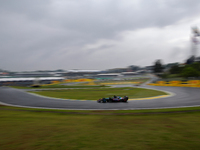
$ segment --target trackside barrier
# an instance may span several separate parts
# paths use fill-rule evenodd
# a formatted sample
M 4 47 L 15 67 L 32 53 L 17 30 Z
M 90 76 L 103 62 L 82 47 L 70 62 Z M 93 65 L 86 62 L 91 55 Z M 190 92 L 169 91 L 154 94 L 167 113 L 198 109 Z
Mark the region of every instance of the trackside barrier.
M 103 83 L 99 83 L 102 85 L 106 85 L 119 84 L 138 84 L 142 82 L 111 82 L 105 83 L 107 82 Z
M 60 84 L 64 83 L 77 82 L 86 82 L 93 83 L 94 81 L 94 79 L 67 79 L 69 80 L 59 81 L 53 81 L 49 84 L 45 84 L 41 86 L 46 86 Z
M 68 79 L 63 82 L 91 82 L 95 80 L 93 79 L 86 79 L 83 78 L 79 79 Z
M 168 81 L 170 82 L 164 81 L 158 81 L 155 83 L 150 83 L 147 85 L 158 86 L 170 86 L 185 87 L 200 87 L 200 80 L 189 80 L 187 81 Z

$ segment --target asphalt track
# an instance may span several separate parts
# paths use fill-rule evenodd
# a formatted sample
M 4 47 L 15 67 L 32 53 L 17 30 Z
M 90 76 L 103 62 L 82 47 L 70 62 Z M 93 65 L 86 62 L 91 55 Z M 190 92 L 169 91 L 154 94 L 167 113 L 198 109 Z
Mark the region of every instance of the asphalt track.
M 8 87 L 0 87 L 0 103 L 5 105 L 21 107 L 37 108 L 54 109 L 60 109 L 83 110 L 117 110 L 150 109 L 170 108 L 191 107 L 196 106 L 200 106 L 200 88 L 178 87 L 162 87 L 146 86 L 147 85 L 141 87 L 156 89 L 161 90 L 162 90 L 174 93 L 174 95 L 170 97 L 161 98 L 144 100 L 135 100 L 129 101 L 126 103 L 121 102 L 113 103 L 98 103 L 95 101 L 91 101 L 71 100 L 67 100 L 48 98 L 38 96 L 34 95 L 28 93 L 23 90 L 10 88 Z

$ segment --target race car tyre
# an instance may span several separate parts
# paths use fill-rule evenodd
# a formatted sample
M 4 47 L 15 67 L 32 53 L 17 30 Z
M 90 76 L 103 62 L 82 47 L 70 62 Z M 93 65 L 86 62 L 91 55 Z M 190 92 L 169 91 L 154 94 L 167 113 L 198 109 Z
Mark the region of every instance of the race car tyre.
M 107 101 L 104 97 L 102 100 L 103 103 L 106 103 Z
M 124 100 L 128 100 L 128 97 L 126 96 L 124 96 Z

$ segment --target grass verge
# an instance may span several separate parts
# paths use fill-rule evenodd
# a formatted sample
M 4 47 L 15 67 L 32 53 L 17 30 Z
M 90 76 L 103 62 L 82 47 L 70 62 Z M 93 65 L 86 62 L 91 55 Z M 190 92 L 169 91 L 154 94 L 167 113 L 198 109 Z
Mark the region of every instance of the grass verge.
M 132 88 L 129 87 L 125 88 L 112 88 L 94 89 L 77 89 L 59 90 L 54 90 L 36 91 L 31 91 L 31 93 L 34 93 L 45 96 L 57 98 L 68 99 L 92 100 L 96 100 L 103 97 L 111 97 L 114 95 L 124 96 L 128 96 L 130 98 L 128 99 L 137 98 L 141 98 L 152 97 L 160 95 L 167 95 L 167 93 L 160 91 L 148 89 L 138 88 Z
M 119 111 L 79 111 L 80 112 L 90 112 L 90 116 L 84 113 L 80 114 L 60 113 L 64 111 L 55 111 L 58 113 L 49 113 L 41 110 L 36 112 L 32 111 L 17 111 L 0 109 L 0 116 L 1 120 L 0 125 L 0 149 L 5 150 L 27 149 L 31 150 L 35 149 L 44 150 L 46 149 L 51 150 L 65 150 L 63 149 L 72 150 L 86 150 L 94 149 L 99 150 L 118 149 L 122 150 L 133 149 L 137 150 L 148 149 L 159 149 L 186 150 L 191 149 L 195 150 L 199 149 L 200 143 L 200 130 L 199 126 L 200 122 L 200 112 L 193 112 L 156 114 L 125 115 L 119 115 Z M 175 109 L 178 110 L 200 109 L 199 107 L 195 108 Z M 0 108 L 5 108 L 20 109 L 5 106 L 1 106 Z M 118 112 L 116 115 L 108 115 L 103 113 L 114 113 Z M 95 115 L 94 112 L 102 113 L 100 115 Z M 128 113 L 125 111 L 120 111 L 121 113 Z M 76 111 L 65 111 L 68 112 L 78 112 Z M 30 110 L 38 110 L 36 109 L 27 109 Z M 134 111 L 129 111 L 127 112 L 136 112 Z M 144 110 L 140 112 L 147 111 Z

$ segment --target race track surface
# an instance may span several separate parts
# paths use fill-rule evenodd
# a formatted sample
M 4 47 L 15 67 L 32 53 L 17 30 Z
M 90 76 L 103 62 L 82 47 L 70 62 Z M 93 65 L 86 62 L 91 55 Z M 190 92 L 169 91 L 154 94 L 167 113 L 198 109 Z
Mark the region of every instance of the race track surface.
M 48 98 L 38 96 L 30 94 L 22 90 L 10 88 L 8 87 L 0 87 L 0 103 L 12 106 L 24 107 L 39 108 L 63 109 L 84 110 L 84 109 L 89 110 L 117 110 L 140 109 L 147 109 L 168 108 L 185 107 L 200 106 L 200 88 L 178 87 L 159 87 L 145 86 L 141 86 L 143 87 L 155 89 L 162 90 L 174 93 L 176 95 L 169 97 L 156 99 L 144 100 L 135 100 L 129 101 L 126 103 L 121 102 L 115 103 L 98 103 L 95 101 L 87 101 L 71 100 L 67 100 Z

